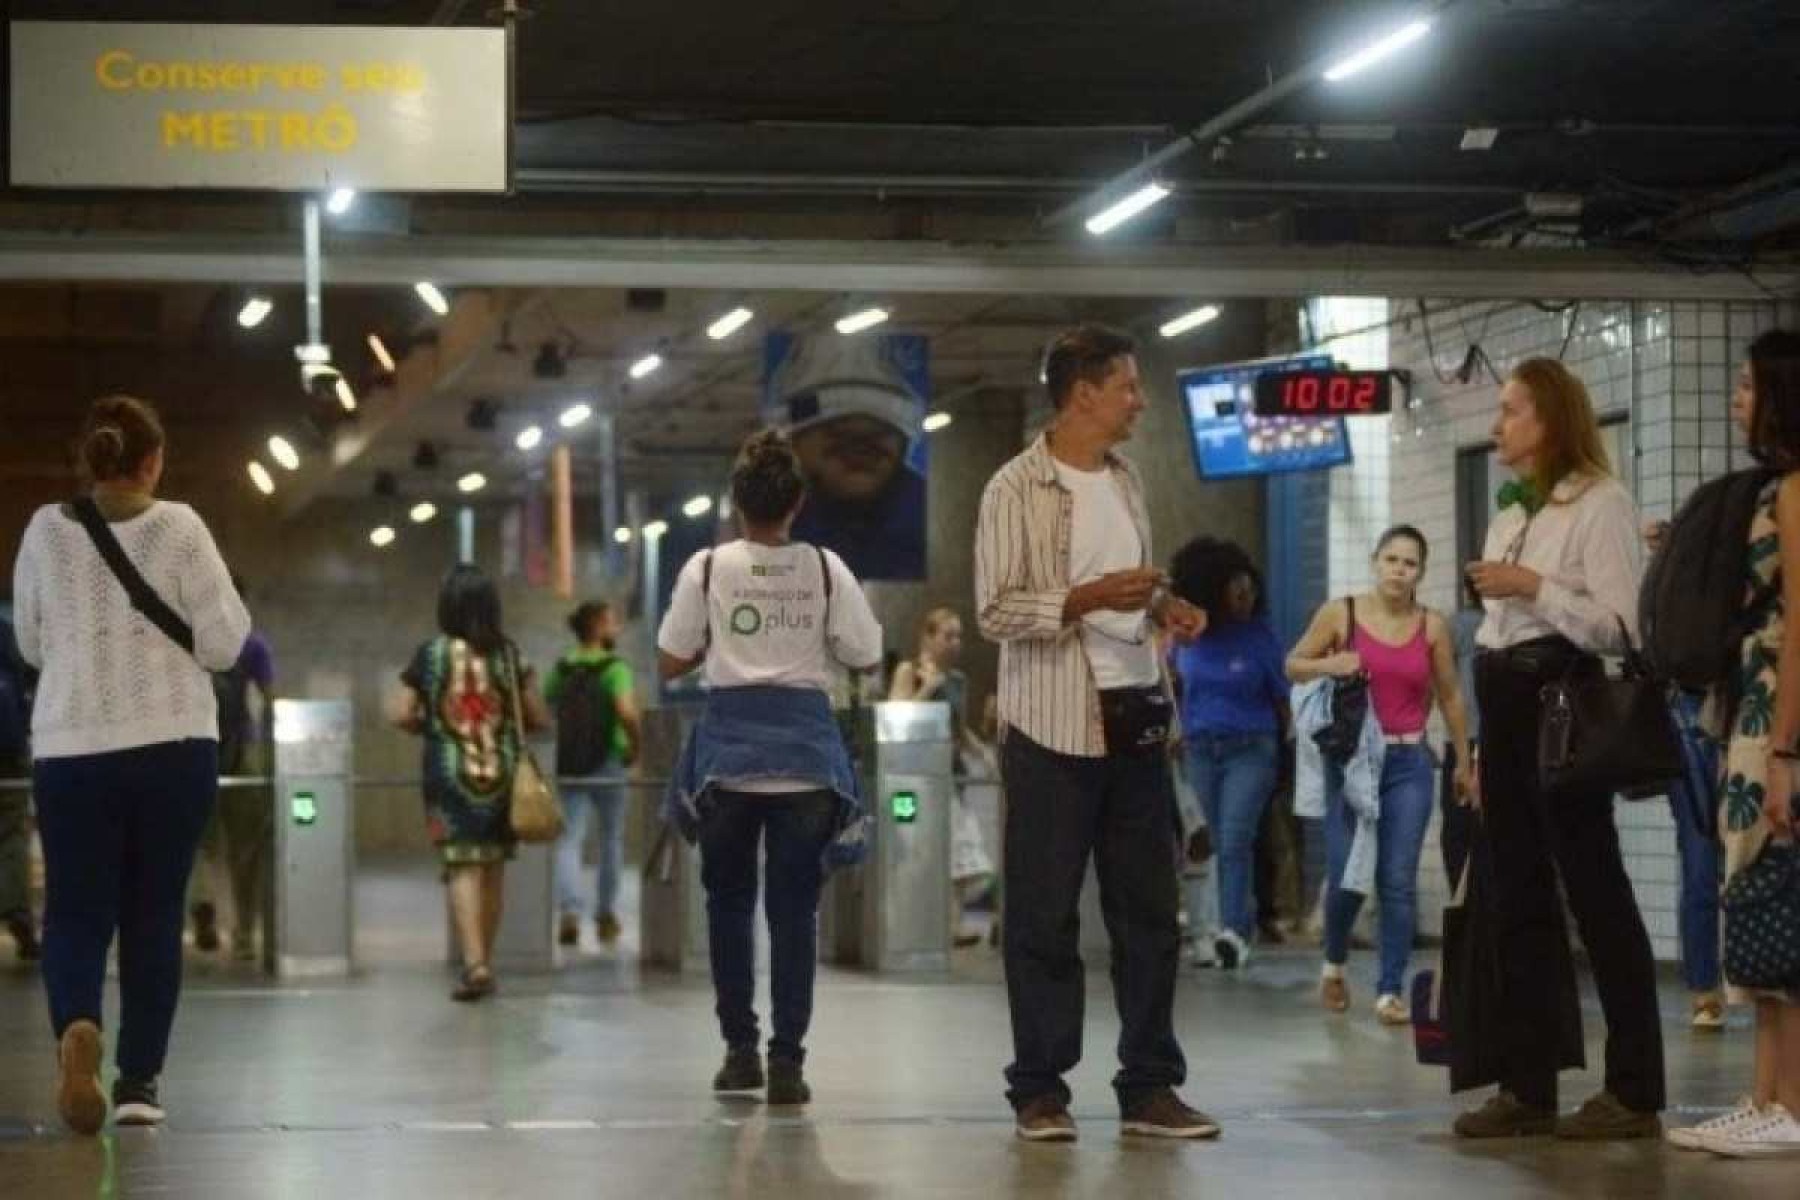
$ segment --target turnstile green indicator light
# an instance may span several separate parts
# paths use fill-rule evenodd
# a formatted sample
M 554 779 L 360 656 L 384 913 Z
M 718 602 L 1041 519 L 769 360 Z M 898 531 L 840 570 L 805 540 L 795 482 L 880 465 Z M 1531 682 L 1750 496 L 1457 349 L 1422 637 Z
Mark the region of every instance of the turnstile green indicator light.
M 909 791 L 897 791 L 891 795 L 890 806 L 893 819 L 898 823 L 915 823 L 918 813 L 918 799 L 916 793 Z
M 318 811 L 315 795 L 310 792 L 297 792 L 292 795 L 290 809 L 294 824 L 302 826 L 311 826 L 316 822 Z

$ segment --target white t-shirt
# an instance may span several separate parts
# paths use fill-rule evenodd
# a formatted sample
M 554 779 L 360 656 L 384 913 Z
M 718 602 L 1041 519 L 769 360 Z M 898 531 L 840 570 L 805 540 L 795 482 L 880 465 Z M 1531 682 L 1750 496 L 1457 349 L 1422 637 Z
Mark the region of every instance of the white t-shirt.
M 1059 479 L 1073 495 L 1069 582 L 1073 587 L 1112 572 L 1143 567 L 1143 548 L 1125 498 L 1107 468 L 1096 472 L 1081 471 L 1058 460 L 1055 464 Z M 1156 685 L 1161 678 L 1147 613 L 1126 613 L 1103 609 L 1088 613 L 1082 620 L 1081 638 L 1099 690 Z
M 658 634 L 659 649 L 684 659 L 705 651 L 704 676 L 712 687 L 760 685 L 811 687 L 829 691 L 840 666 L 867 670 L 881 663 L 882 631 L 857 580 L 837 554 L 823 551 L 832 575 L 828 631 L 825 627 L 827 606 L 818 550 L 805 543 L 771 546 L 740 540 L 692 556 L 680 572 Z M 710 586 L 703 589 L 707 555 L 712 559 Z

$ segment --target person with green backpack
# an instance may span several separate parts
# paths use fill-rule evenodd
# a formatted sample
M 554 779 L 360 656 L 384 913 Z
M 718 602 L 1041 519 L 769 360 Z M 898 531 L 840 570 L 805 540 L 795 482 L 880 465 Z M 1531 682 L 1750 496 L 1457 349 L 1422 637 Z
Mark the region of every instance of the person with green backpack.
M 567 623 L 579 644 L 552 665 L 544 692 L 556 718 L 556 773 L 559 778 L 591 781 L 561 786 L 566 824 L 555 853 L 555 879 L 560 913 L 559 942 L 566 947 L 578 945 L 582 904 L 581 888 L 582 856 L 590 815 L 599 822 L 599 859 L 595 903 L 596 931 L 602 946 L 613 946 L 622 931 L 616 909 L 623 858 L 624 779 L 626 768 L 636 759 L 642 726 L 629 665 L 613 652 L 619 621 L 607 603 L 584 602 L 570 616 Z

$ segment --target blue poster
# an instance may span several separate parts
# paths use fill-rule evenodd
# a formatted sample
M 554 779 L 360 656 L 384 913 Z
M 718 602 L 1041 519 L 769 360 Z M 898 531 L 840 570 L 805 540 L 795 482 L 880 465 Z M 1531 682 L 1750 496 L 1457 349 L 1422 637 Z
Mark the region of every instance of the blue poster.
M 765 337 L 762 421 L 790 434 L 808 479 L 808 494 L 793 529 L 793 538 L 833 549 L 862 580 L 922 580 L 926 572 L 926 490 L 927 450 L 923 427 L 930 392 L 928 340 L 919 335 L 798 335 L 778 331 Z
M 1285 370 L 1328 369 L 1334 364 L 1328 354 L 1219 366 L 1179 372 L 1178 388 L 1189 427 L 1196 464 L 1203 479 L 1218 479 L 1323 469 L 1349 463 L 1352 457 L 1343 418 L 1258 417 L 1254 411 L 1254 380 L 1261 374 Z

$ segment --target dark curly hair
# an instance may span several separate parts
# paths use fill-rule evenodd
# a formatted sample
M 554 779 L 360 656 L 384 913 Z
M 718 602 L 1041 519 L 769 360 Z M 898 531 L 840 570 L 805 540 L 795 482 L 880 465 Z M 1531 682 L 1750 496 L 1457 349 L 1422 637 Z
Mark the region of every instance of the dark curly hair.
M 1170 573 L 1175 594 L 1204 610 L 1214 619 L 1226 619 L 1226 594 L 1232 580 L 1241 575 L 1248 576 L 1255 592 L 1254 615 L 1265 616 L 1267 598 L 1262 575 L 1247 552 L 1234 541 L 1201 535 L 1189 541 L 1176 552 L 1171 560 Z
M 788 438 L 778 430 L 768 429 L 754 434 L 745 441 L 731 471 L 730 486 L 734 508 L 750 521 L 765 525 L 780 521 L 794 511 L 805 492 L 805 481 L 798 458 Z

